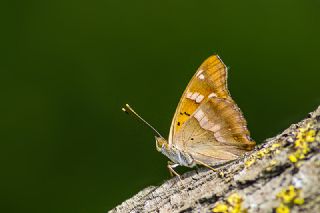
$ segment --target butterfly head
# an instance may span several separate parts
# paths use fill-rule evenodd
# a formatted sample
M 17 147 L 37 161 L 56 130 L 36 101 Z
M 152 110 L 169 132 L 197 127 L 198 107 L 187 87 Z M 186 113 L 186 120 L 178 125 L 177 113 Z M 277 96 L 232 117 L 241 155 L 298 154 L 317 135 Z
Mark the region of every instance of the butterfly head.
M 168 147 L 168 143 L 167 140 L 162 137 L 156 136 L 155 135 L 156 143 L 156 147 L 157 151 L 161 152 L 163 148 L 167 148 Z

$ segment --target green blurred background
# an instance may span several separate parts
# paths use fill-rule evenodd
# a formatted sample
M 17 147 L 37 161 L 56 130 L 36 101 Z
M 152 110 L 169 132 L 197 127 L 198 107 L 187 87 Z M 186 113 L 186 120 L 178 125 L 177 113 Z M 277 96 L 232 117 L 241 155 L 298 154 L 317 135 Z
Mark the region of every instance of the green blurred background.
M 259 142 L 280 132 L 293 122 L 299 121 L 320 103 L 319 90 L 320 70 L 319 66 L 320 28 L 319 1 L 314 0 L 228 1 L 205 0 L 201 1 L 106 1 L 97 0 L 15 1 L 1 2 L 1 61 L 0 65 L 1 105 L 1 167 L 0 188 L 1 212 L 67 212 L 105 212 L 147 186 L 160 184 L 170 176 L 166 168 L 166 158 L 156 151 L 153 133 L 136 121 L 121 112 L 122 104 L 129 103 L 164 134 L 168 134 L 170 123 L 178 101 L 189 80 L 203 60 L 213 53 L 218 53 L 229 67 L 229 87 L 233 97 L 241 108 L 247 119 L 253 138 Z

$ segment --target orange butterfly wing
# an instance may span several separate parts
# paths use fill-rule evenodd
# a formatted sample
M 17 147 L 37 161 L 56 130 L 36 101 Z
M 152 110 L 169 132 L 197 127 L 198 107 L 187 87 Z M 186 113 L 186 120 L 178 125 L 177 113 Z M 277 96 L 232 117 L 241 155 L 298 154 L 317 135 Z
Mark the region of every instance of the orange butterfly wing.
M 183 125 L 190 117 L 194 113 L 201 103 L 212 97 L 218 97 L 222 98 L 231 99 L 227 87 L 227 68 L 218 55 L 213 55 L 204 61 L 192 78 L 182 96 L 178 105 L 174 116 L 171 125 L 169 137 L 169 145 L 172 141 L 173 135 L 177 133 Z
M 191 80 L 183 94 L 176 111 L 171 126 L 169 138 L 169 143 L 174 145 L 181 150 L 186 151 L 196 159 L 209 165 L 214 165 L 226 161 L 235 159 L 246 151 L 251 150 L 256 143 L 250 139 L 249 132 L 246 126 L 246 122 L 240 110 L 232 99 L 227 88 L 227 68 L 218 56 L 214 55 L 205 60 Z

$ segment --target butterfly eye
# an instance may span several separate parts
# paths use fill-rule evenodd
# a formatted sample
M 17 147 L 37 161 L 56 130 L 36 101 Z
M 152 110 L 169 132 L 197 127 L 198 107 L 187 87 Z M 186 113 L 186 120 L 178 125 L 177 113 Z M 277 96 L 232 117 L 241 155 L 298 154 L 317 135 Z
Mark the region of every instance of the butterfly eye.
M 161 151 L 164 146 L 166 149 L 167 146 L 167 142 L 164 138 L 156 136 L 155 139 L 156 137 L 156 147 L 158 151 Z

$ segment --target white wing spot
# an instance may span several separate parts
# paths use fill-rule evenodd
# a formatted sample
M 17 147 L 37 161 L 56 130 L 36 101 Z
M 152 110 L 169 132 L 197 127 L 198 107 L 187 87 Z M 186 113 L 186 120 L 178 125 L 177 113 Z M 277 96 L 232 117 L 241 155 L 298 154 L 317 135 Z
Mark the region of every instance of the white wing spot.
M 194 114 L 194 116 L 199 122 L 205 115 L 204 112 L 202 110 L 200 110 L 198 111 Z
M 201 74 L 197 77 L 201 80 L 205 79 L 205 76 L 202 74 Z
M 201 127 L 204 127 L 208 122 L 209 121 L 207 117 L 205 115 L 199 122 Z
M 197 92 L 191 93 L 193 92 L 189 92 L 186 94 L 186 98 L 187 98 L 196 102 L 196 103 L 200 103 L 205 97 L 199 93 Z
M 197 77 L 202 74 L 203 70 L 201 68 L 201 71 L 200 69 L 196 75 Z
M 214 92 L 210 94 L 209 94 L 208 98 L 217 97 L 217 96 Z
M 196 99 L 195 98 L 196 103 L 200 103 L 204 98 L 204 96 L 200 94 L 199 95 Z
M 217 132 L 218 130 L 222 128 L 219 124 L 216 124 L 212 126 L 209 130 L 213 132 Z
M 196 100 L 196 98 L 200 95 L 198 94 L 200 93 L 196 92 L 192 94 L 191 98 L 192 100 Z
M 226 142 L 225 138 L 223 137 L 224 136 L 219 133 L 221 132 L 215 132 L 214 135 L 217 140 L 217 141 L 222 143 Z

